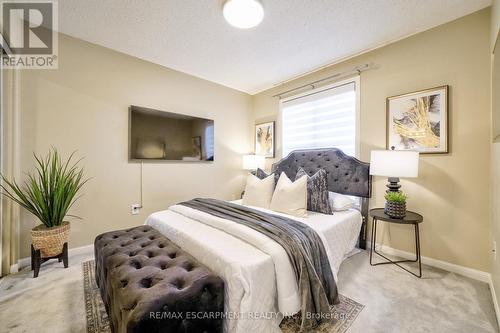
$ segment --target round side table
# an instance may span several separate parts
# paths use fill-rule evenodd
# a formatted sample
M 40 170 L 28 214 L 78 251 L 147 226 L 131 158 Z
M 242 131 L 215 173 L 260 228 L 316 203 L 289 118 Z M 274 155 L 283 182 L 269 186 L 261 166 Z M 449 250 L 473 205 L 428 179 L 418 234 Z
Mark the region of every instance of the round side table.
M 415 212 L 407 211 L 405 217 L 401 219 L 392 218 L 384 213 L 384 208 L 376 208 L 370 210 L 370 215 L 373 219 L 370 251 L 370 265 L 374 266 L 386 264 L 394 264 L 406 271 L 419 278 L 423 277 L 422 276 L 420 247 L 419 224 L 423 222 L 423 216 Z M 384 222 L 401 224 L 412 225 L 414 226 L 415 242 L 415 250 L 416 258 L 413 260 L 397 260 L 395 261 L 388 258 L 379 252 L 377 252 L 375 244 L 377 231 L 377 225 L 379 221 L 384 221 Z M 399 264 L 405 262 L 418 262 L 419 273 L 417 274 Z M 375 263 L 372 262 L 373 252 L 386 260 L 387 261 Z

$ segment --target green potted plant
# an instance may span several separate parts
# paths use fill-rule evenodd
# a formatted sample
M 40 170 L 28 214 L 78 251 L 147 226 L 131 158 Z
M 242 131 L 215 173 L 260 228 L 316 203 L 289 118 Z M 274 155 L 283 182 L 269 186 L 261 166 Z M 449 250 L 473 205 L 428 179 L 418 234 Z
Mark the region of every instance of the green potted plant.
M 72 163 L 73 154 L 64 162 L 56 149 L 52 148 L 44 159 L 34 154 L 36 162 L 35 172 L 27 174 L 27 180 L 21 186 L 15 180 L 9 181 L 1 174 L 4 184 L 0 184 L 3 195 L 17 203 L 36 216 L 42 222 L 31 230 L 32 243 L 35 250 L 40 249 L 41 257 L 46 258 L 55 256 L 61 253 L 64 245 L 69 239 L 70 223 L 64 219 L 68 216 L 77 217 L 67 214 L 70 208 L 78 198 L 76 195 L 87 181 L 83 179 L 83 169 L 78 166 L 80 160 Z
M 400 191 L 390 191 L 385 194 L 386 201 L 384 213 L 392 218 L 401 219 L 406 216 L 406 204 L 407 196 L 404 192 Z

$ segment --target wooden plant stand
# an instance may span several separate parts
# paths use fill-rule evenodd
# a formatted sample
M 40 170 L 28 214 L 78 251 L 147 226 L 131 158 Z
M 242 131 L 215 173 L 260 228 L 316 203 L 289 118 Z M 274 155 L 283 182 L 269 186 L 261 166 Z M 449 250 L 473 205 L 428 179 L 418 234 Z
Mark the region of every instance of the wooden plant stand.
M 67 268 L 68 266 L 68 244 L 67 242 L 63 244 L 63 249 L 61 253 L 55 256 L 44 258 L 41 257 L 41 253 L 39 249 L 37 250 L 34 249 L 33 245 L 31 245 L 31 268 L 34 272 L 34 278 L 38 277 L 41 264 L 51 259 L 58 259 L 59 262 L 63 261 L 64 267 Z

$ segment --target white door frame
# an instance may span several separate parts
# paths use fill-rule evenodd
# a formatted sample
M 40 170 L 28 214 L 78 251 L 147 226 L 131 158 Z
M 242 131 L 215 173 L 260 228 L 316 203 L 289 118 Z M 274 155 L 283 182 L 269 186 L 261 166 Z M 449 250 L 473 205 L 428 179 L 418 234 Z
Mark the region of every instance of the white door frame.
M 3 127 L 4 121 L 3 117 L 4 115 L 3 104 L 4 100 L 3 91 L 4 91 L 3 86 L 4 82 L 3 81 L 3 54 L 0 54 L 0 170 L 3 174 L 4 170 L 3 156 L 4 150 L 4 125 Z M 0 277 L 1 275 L 2 265 L 3 251 L 2 253 L 3 247 L 2 243 L 3 235 L 2 231 L 3 221 L 3 197 L 0 190 Z M 2 183 L 2 179 L 0 177 L 0 184 Z M 0 53 L 2 50 L 0 47 Z

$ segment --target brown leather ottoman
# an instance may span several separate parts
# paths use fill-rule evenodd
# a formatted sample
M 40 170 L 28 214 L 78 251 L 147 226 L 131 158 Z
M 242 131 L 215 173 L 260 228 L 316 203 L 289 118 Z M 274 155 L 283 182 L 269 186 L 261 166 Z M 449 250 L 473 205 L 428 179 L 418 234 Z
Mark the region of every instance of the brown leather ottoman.
M 222 332 L 224 301 L 224 281 L 211 272 L 157 231 L 149 226 L 140 226 L 134 228 L 100 234 L 95 240 L 96 281 L 98 285 L 114 332 Z

